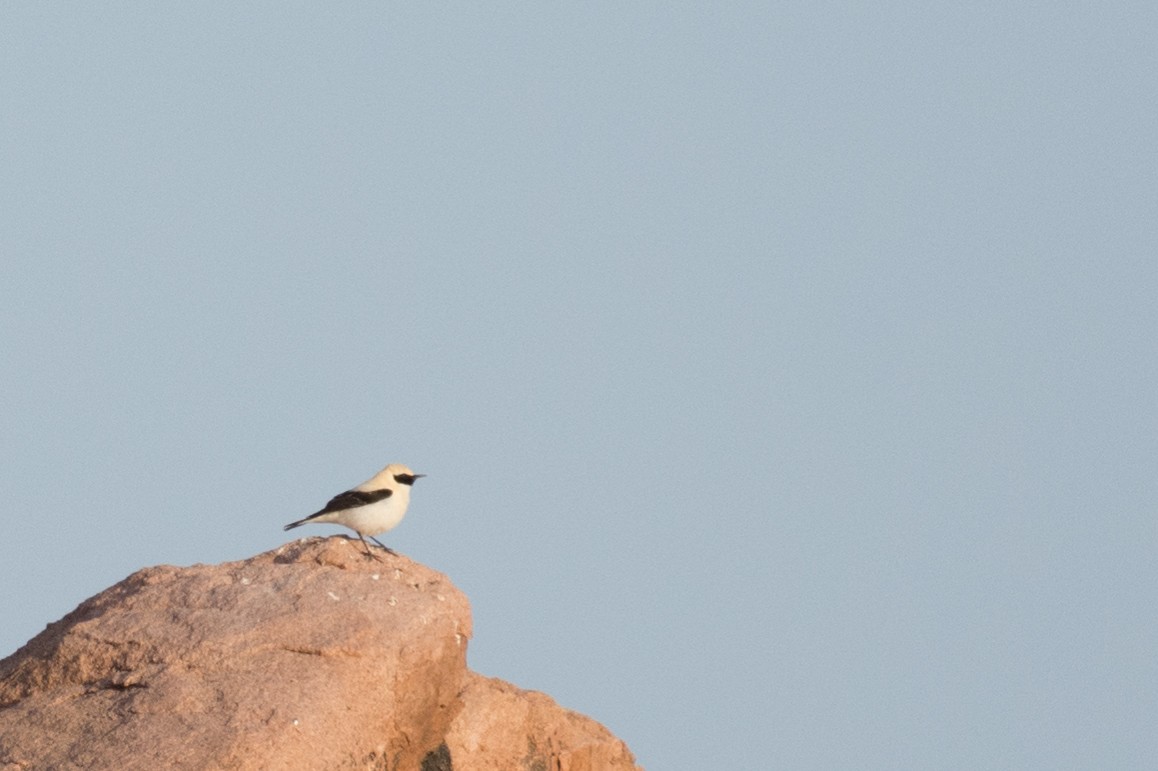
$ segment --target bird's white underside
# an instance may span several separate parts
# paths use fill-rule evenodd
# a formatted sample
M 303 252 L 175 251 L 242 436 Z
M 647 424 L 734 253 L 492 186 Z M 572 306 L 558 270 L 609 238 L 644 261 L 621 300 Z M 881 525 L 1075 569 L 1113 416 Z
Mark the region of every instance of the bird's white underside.
M 309 523 L 334 523 L 344 525 L 363 535 L 374 536 L 392 529 L 400 523 L 405 515 L 409 497 L 407 488 L 403 488 L 390 497 L 364 506 L 332 512 L 312 519 Z

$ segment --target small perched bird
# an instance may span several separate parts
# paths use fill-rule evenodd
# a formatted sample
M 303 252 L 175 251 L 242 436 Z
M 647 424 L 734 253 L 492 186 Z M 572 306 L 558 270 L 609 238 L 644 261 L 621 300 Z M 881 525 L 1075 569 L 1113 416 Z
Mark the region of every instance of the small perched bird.
M 373 537 L 395 527 L 402 521 L 408 507 L 411 487 L 415 481 L 426 475 L 414 473 L 403 464 L 390 464 L 367 481 L 332 498 L 323 509 L 305 518 L 286 525 L 283 529 L 287 530 L 309 523 L 333 523 L 342 525 L 355 531 L 366 549 L 366 555 L 379 560 L 370 550 L 363 536 L 368 536 L 391 555 L 396 553 Z

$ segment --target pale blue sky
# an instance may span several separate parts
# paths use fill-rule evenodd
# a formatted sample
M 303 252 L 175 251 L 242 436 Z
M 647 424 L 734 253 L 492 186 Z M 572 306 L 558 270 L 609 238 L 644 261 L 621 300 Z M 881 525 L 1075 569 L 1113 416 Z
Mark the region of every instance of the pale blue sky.
M 423 4 L 5 4 L 0 11 L 0 472 L 7 520 L 0 551 L 0 655 L 6 655 L 82 600 L 143 566 L 239 560 L 287 541 L 281 528 L 395 460 L 423 472 L 407 520 L 384 541 L 447 575 L 471 597 L 476 621 L 470 664 L 596 717 L 627 742 L 647 768 L 1154 768 L 1157 764 L 1158 306 L 1158 13 L 1152 3 L 763 3 L 446 6 Z

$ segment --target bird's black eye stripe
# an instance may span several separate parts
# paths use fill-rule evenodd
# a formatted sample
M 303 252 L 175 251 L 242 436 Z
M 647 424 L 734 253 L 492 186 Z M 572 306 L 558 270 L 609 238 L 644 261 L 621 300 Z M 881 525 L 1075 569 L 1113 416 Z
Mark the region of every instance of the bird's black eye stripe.
M 408 485 L 408 486 L 413 485 L 418 477 L 417 475 L 405 474 L 395 474 L 394 478 L 398 483 Z

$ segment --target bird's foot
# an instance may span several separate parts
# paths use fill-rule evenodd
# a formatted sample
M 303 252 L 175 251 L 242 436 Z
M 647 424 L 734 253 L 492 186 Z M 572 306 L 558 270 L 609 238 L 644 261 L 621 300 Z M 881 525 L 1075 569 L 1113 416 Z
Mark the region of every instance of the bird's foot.
M 394 556 L 398 556 L 396 552 L 383 544 L 374 537 L 370 536 L 371 540 L 372 540 L 380 547 L 388 553 Z

